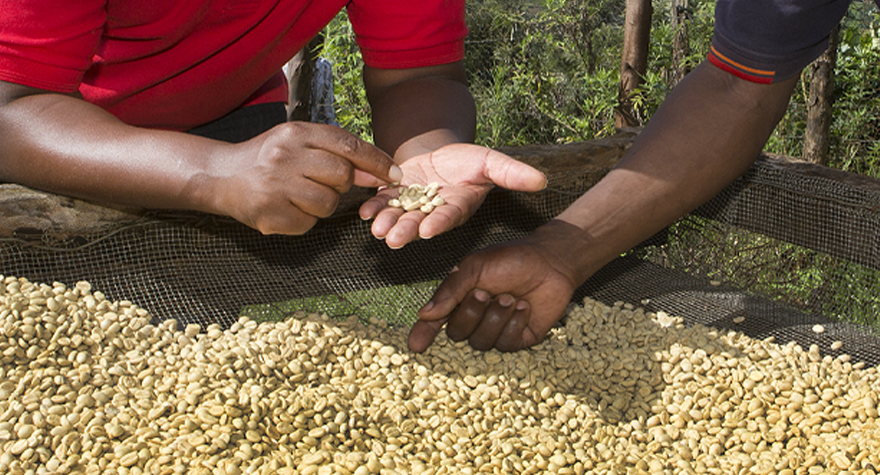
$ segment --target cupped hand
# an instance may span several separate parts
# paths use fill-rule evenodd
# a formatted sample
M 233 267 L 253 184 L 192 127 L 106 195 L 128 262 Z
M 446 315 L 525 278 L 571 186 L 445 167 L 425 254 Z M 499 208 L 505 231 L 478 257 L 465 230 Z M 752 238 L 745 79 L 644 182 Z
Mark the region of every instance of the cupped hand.
M 401 180 L 403 173 L 386 153 L 338 127 L 298 122 L 289 122 L 278 126 L 244 143 L 230 146 L 231 152 L 212 162 L 208 172 L 200 180 L 207 183 L 205 201 L 212 203 L 209 207 L 213 212 L 230 216 L 265 234 L 302 234 L 309 230 L 318 220 L 331 215 L 339 204 L 339 195 L 349 190 L 352 186 L 375 187 Z
M 419 319 L 412 328 L 409 337 L 409 348 L 416 353 L 427 349 L 445 324 L 447 335 L 454 341 L 467 340 L 472 347 L 479 350 L 497 349 L 501 351 L 516 351 L 538 343 L 563 315 L 575 290 L 585 278 L 577 267 L 573 267 L 565 252 L 565 238 L 559 239 L 555 236 L 545 239 L 548 233 L 541 232 L 523 239 L 493 246 L 466 257 L 441 284 L 427 304 L 419 312 Z
M 447 145 L 430 153 L 412 157 L 400 165 L 404 173 L 403 187 L 416 183 L 426 185 L 435 181 L 440 185 L 439 194 L 446 202 L 427 215 L 419 210 L 409 212 L 386 206 L 389 200 L 398 196 L 396 188 L 382 189 L 376 195 L 361 206 L 359 215 L 364 219 L 375 218 L 370 231 L 378 238 L 384 239 L 390 248 L 401 248 L 406 244 L 420 238 L 427 239 L 452 229 L 462 224 L 474 214 L 494 185 L 517 191 L 539 191 L 546 186 L 546 178 L 541 172 L 502 153 L 477 145 L 459 143 Z

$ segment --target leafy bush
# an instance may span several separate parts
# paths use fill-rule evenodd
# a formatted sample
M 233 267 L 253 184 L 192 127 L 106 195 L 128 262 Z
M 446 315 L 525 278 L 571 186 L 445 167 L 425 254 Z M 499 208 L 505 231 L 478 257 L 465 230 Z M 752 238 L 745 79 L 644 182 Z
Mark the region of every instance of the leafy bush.
M 613 133 L 626 0 L 468 0 L 469 37 L 467 41 L 465 62 L 478 108 L 478 143 L 492 147 L 533 143 L 555 143 L 594 139 Z M 809 250 L 755 236 L 747 239 L 729 241 L 731 251 L 716 253 L 709 270 L 724 273 L 726 281 L 763 293 L 800 308 L 815 308 L 822 301 L 826 307 L 817 309 L 829 314 L 856 308 L 870 309 L 865 315 L 874 315 L 880 303 L 876 295 L 878 272 L 824 256 Z M 842 45 L 838 55 L 836 103 L 832 128 L 832 166 L 880 177 L 880 41 L 877 37 L 875 7 L 867 2 L 854 2 L 841 31 Z M 369 111 L 361 81 L 361 62 L 344 12 L 329 26 L 323 54 L 335 64 L 337 116 L 344 128 L 370 139 Z M 650 117 L 673 86 L 673 36 L 669 0 L 655 0 L 648 70 L 633 100 L 644 119 Z M 786 114 L 767 143 L 766 150 L 796 157 L 802 154 L 808 78 L 805 73 L 796 89 Z M 682 66 L 691 70 L 707 56 L 714 24 L 714 0 L 691 0 L 688 25 L 689 53 Z M 679 248 L 694 252 L 717 252 L 717 246 L 697 245 Z M 687 255 L 681 262 L 705 262 Z M 688 233 L 678 233 L 679 239 L 685 239 Z M 824 292 L 833 297 L 818 298 Z
M 466 43 L 465 65 L 478 108 L 477 143 L 492 147 L 533 143 L 561 143 L 598 138 L 613 133 L 625 8 L 625 0 L 468 0 L 469 36 Z M 880 143 L 876 138 L 880 129 L 880 52 L 874 26 L 877 18 L 874 5 L 855 1 L 844 24 L 837 71 L 837 93 L 832 130 L 832 166 L 880 177 Z M 328 26 L 322 55 L 334 63 L 337 116 L 343 128 L 369 140 L 371 135 L 369 110 L 361 80 L 362 61 L 344 11 Z M 649 119 L 672 87 L 672 43 L 674 32 L 670 23 L 670 0 L 654 1 L 648 71 L 633 99 L 644 120 Z M 807 78 L 805 74 L 793 96 L 787 112 L 768 142 L 767 151 L 793 156 L 801 156 L 806 118 Z M 682 66 L 692 69 L 707 56 L 714 24 L 714 0 L 691 0 L 688 15 L 689 53 Z

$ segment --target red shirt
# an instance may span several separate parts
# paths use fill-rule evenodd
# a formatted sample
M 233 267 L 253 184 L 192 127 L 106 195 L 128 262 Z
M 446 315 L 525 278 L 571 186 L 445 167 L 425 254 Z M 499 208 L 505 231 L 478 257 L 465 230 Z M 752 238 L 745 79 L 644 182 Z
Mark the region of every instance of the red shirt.
M 241 106 L 287 99 L 287 85 L 279 69 L 342 9 L 346 8 L 366 64 L 378 68 L 407 68 L 443 64 L 462 59 L 466 31 L 463 0 L 421 0 L 412 2 L 381 0 L 2 0 L 0 20 L 0 80 L 63 93 L 80 91 L 86 101 L 97 104 L 128 124 L 157 128 L 184 130 L 212 121 Z

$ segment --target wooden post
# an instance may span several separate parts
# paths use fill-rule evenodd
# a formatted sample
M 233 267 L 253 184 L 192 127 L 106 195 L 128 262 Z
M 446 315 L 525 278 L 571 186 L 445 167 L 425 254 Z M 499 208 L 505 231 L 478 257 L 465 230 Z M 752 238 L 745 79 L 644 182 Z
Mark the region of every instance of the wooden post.
M 807 106 L 807 116 L 804 140 L 804 148 L 802 158 L 807 161 L 823 165 L 827 165 L 829 161 L 830 135 L 835 83 L 834 72 L 839 41 L 838 31 L 836 27 L 831 33 L 828 49 L 809 66 L 810 74 L 809 96 Z
M 671 0 L 671 22 L 673 33 L 673 69 L 671 73 L 671 86 L 674 87 L 689 71 L 686 60 L 690 53 L 689 45 L 688 24 L 690 17 L 689 0 Z
M 631 98 L 636 88 L 640 85 L 642 76 L 646 73 L 652 9 L 651 0 L 626 0 L 626 6 L 624 40 L 621 61 L 619 92 L 619 102 L 615 110 L 615 127 L 619 129 L 626 127 L 636 127 L 642 125 L 639 111 L 635 110 Z

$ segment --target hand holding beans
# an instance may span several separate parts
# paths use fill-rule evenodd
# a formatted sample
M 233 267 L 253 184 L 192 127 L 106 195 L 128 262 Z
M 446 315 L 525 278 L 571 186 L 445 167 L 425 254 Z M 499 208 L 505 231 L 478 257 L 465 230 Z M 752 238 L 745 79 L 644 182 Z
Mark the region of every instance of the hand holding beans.
M 439 206 L 435 205 L 430 213 L 407 211 L 403 208 L 388 206 L 391 199 L 399 199 L 397 189 L 383 189 L 361 207 L 360 216 L 365 219 L 375 218 L 372 227 L 373 236 L 385 240 L 389 247 L 398 248 L 419 238 L 426 239 L 450 230 L 462 224 L 473 215 L 491 189 L 496 186 L 519 191 L 538 191 L 546 187 L 546 179 L 541 172 L 502 153 L 475 145 L 458 143 L 442 147 L 432 152 L 410 158 L 400 165 L 407 183 L 428 185 L 435 182 L 444 201 Z

